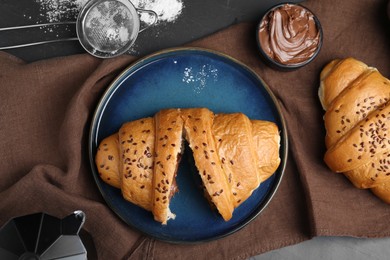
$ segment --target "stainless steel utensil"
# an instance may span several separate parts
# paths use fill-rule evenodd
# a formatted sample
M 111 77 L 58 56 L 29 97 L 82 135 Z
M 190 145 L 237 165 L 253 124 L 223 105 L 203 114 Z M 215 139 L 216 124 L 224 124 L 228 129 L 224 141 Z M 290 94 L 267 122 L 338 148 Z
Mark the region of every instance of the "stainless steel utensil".
M 0 32 L 5 31 L 34 28 L 46 26 L 65 25 L 69 25 L 76 24 L 76 29 L 77 37 L 65 38 L 50 40 L 14 45 L 0 47 L 0 50 L 5 50 L 58 42 L 78 40 L 84 49 L 93 56 L 101 58 L 110 58 L 118 56 L 128 51 L 137 38 L 138 34 L 157 22 L 157 14 L 151 10 L 138 9 L 128 0 L 89 0 L 79 13 L 76 21 L 46 23 L 38 24 L 0 28 Z M 153 16 L 153 21 L 145 27 L 140 30 L 140 21 L 139 12 L 146 12 Z
M 42 212 L 16 217 L 8 221 L 4 226 L 0 228 L 0 259 L 18 260 L 37 259 L 87 259 L 87 252 L 79 235 L 81 229 L 85 222 L 86 216 L 84 212 L 77 210 L 64 218 L 60 219 Z

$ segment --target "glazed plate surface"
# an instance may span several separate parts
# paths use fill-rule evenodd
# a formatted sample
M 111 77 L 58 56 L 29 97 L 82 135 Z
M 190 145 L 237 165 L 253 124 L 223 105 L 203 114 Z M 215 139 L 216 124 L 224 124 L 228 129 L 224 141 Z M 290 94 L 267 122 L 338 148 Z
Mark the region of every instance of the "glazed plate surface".
M 89 140 L 89 156 L 93 174 L 99 189 L 110 208 L 125 222 L 136 229 L 157 239 L 177 243 L 191 243 L 212 240 L 226 236 L 242 228 L 261 213 L 270 201 L 277 189 L 282 178 L 287 158 L 287 135 L 283 118 L 273 95 L 262 79 L 246 66 L 233 58 L 220 53 L 203 49 L 182 48 L 163 51 L 147 57 L 133 64 L 122 73 L 117 78 L 108 88 L 97 106 L 91 125 Z M 177 175 L 178 192 L 171 201 L 170 208 L 176 215 L 176 219 L 170 221 L 164 226 L 153 220 L 152 214 L 124 200 L 119 189 L 109 186 L 99 178 L 94 161 L 97 147 L 102 139 L 118 131 L 123 123 L 145 117 L 152 116 L 161 109 L 170 108 L 187 108 L 190 107 L 207 107 L 215 113 L 227 113 L 242 112 L 252 119 L 266 120 L 274 122 L 278 125 L 281 137 L 280 157 L 282 161 L 277 171 L 254 192 L 251 197 L 235 209 L 232 220 L 225 222 L 219 214 L 211 209 L 200 188 L 200 179 L 193 164 L 191 152 L 187 144 Z

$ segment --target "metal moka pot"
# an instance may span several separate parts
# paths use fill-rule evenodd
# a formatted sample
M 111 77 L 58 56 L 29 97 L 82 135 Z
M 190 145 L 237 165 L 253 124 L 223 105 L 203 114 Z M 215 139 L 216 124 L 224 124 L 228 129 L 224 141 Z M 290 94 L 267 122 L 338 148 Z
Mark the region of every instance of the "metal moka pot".
M 38 213 L 14 218 L 7 222 L 0 230 L 0 259 L 19 260 L 41 260 L 56 259 L 79 260 L 83 260 L 87 259 L 87 252 L 78 234 L 82 227 L 85 221 L 85 214 L 81 211 L 76 211 L 61 220 L 57 218 L 44 213 Z

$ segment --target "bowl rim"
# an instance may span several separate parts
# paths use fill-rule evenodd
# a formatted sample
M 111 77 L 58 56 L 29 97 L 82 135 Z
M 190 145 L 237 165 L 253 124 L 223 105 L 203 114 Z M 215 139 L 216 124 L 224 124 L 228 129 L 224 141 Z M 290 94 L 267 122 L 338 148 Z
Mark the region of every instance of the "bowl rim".
M 316 58 L 322 48 L 323 42 L 323 31 L 322 26 L 316 14 L 308 8 L 300 4 L 296 3 L 289 2 L 285 2 L 274 5 L 265 12 L 258 23 L 256 29 L 256 37 L 257 45 L 261 55 L 267 64 L 275 68 L 285 70 L 294 70 L 302 67 L 308 64 Z M 304 61 L 298 63 L 290 64 L 284 64 L 277 61 L 272 58 L 265 53 L 261 44 L 260 37 L 260 28 L 263 21 L 268 15 L 271 12 L 280 7 L 286 5 L 291 5 L 298 6 L 304 9 L 312 14 L 316 25 L 319 32 L 319 40 L 318 45 L 314 53 L 311 57 Z

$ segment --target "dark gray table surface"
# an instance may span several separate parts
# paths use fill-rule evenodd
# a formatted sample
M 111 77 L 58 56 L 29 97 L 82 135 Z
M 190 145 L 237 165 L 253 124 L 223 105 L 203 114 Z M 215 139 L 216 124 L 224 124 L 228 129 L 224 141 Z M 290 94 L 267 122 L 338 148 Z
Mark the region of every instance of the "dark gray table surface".
M 130 53 L 141 56 L 164 48 L 177 46 L 205 36 L 236 23 L 244 21 L 258 21 L 267 8 L 284 1 L 276 0 L 244 0 L 240 1 L 204 0 L 177 0 L 182 2 L 184 6 L 180 15 L 174 22 L 162 22 L 140 33 L 135 44 Z M 254 260 L 287 259 L 291 260 L 306 259 L 390 259 L 390 238 L 376 239 L 362 239 L 343 237 L 318 237 L 305 242 L 276 250 L 250 258 Z M 0 0 L 0 9 L 2 13 L 0 17 L 0 28 L 6 27 L 51 22 L 42 7 L 43 0 Z M 22 44 L 37 41 L 76 37 L 74 26 L 55 26 L 51 28 L 39 28 L 6 32 L 0 32 L 0 47 L 15 44 Z M 54 57 L 81 53 L 85 52 L 77 41 L 70 41 L 8 50 L 6 51 L 29 62 Z M 75 20 L 77 16 L 77 10 L 73 9 L 69 12 L 62 13 L 62 17 L 56 17 L 56 21 L 64 21 Z M 52 0 L 52 2 L 62 2 L 59 0 Z M 78 0 L 67 0 L 74 3 Z M 297 0 L 289 2 L 301 2 Z
M 236 23 L 244 21 L 257 21 L 267 9 L 276 4 L 283 2 L 282 0 L 247 0 L 243 1 L 205 0 L 177 0 L 183 4 L 182 13 L 173 22 L 161 21 L 139 34 L 131 53 L 137 55 L 144 55 L 165 48 L 178 46 L 191 41 L 205 36 Z M 0 9 L 3 13 L 0 17 L 0 28 L 58 21 L 75 21 L 77 17 L 77 3 L 84 2 L 80 0 L 0 0 Z M 15 30 L 6 32 L 0 32 L 0 47 L 9 45 L 20 44 L 45 40 L 62 39 L 76 36 L 75 25 L 57 25 L 51 27 Z M 27 61 L 33 61 L 53 57 L 81 53 L 85 52 L 77 41 L 68 41 L 31 47 L 20 48 L 6 51 Z M 52 10 L 53 4 L 47 5 L 49 1 L 53 3 L 59 3 L 56 12 Z M 61 16 L 57 14 L 62 7 Z M 293 0 L 289 2 L 302 2 L 298 0 Z M 133 1 L 137 3 L 141 1 Z

